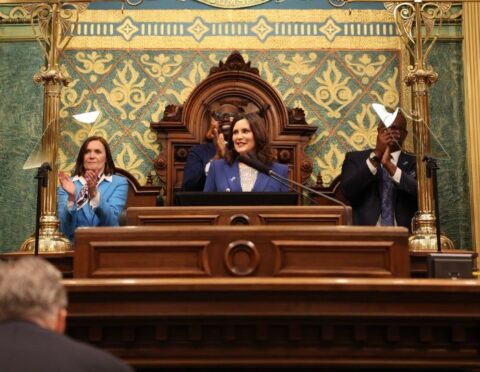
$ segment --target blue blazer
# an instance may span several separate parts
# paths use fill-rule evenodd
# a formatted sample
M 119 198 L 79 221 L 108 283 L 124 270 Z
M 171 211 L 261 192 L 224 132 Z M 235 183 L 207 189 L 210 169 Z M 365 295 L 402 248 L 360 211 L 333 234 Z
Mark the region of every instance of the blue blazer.
M 242 192 L 239 171 L 239 165 L 237 160 L 230 167 L 223 159 L 212 162 L 209 170 L 204 189 L 207 192 Z M 282 184 L 271 177 L 265 174 L 258 172 L 256 181 L 252 190 L 254 192 L 285 192 L 289 190 L 288 186 Z M 273 171 L 286 178 L 288 177 L 288 166 L 280 163 L 272 163 L 272 169 Z
M 118 218 L 125 206 L 128 192 L 128 186 L 127 181 L 124 177 L 113 175 L 111 183 L 105 179 L 99 184 L 98 189 L 100 193 L 100 204 L 94 211 L 88 202 L 78 211 L 75 203 L 71 209 L 67 207 L 68 195 L 62 187 L 58 187 L 57 197 L 58 213 L 60 224 L 60 231 L 73 241 L 75 228 L 86 226 L 92 227 L 97 226 L 119 226 Z M 77 179 L 74 183 L 76 188 L 75 195 L 77 199 L 83 184 Z

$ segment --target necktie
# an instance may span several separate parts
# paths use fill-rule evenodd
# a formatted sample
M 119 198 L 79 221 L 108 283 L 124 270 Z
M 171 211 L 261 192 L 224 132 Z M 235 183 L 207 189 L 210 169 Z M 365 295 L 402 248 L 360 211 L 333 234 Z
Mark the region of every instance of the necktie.
M 382 175 L 382 184 L 381 207 L 381 226 L 394 226 L 393 196 L 393 181 L 389 175 L 387 170 L 381 167 Z

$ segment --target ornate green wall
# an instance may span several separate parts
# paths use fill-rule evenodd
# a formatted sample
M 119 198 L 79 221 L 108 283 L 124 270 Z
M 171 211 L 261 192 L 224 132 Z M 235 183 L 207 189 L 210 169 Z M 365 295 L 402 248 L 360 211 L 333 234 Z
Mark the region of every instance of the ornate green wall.
M 409 94 L 401 80 L 406 58 L 390 16 L 386 11 L 367 10 L 349 15 L 348 11 L 328 10 L 182 10 L 136 10 L 117 11 L 91 10 L 84 13 L 76 35 L 64 57 L 64 66 L 74 82 L 62 92 L 62 133 L 59 156 L 60 167 L 68 171 L 72 169 L 75 156 L 82 141 L 89 135 L 99 134 L 108 139 L 117 165 L 130 171 L 143 185 L 153 169 L 153 160 L 162 150 L 162 144 L 155 143 L 156 135 L 149 130 L 149 123 L 160 118 L 166 105 L 182 103 L 198 83 L 207 76 L 210 67 L 216 65 L 235 49 L 239 49 L 246 60 L 259 69 L 262 77 L 276 88 L 288 106 L 304 108 L 308 123 L 319 127 L 306 151 L 314 160 L 313 183 L 319 173 L 327 184 L 339 175 L 345 152 L 374 146 L 376 133 L 376 118 L 369 105 L 377 101 L 387 105 L 409 107 Z M 40 123 L 42 89 L 34 84 L 31 78 L 41 64 L 40 50 L 33 44 L 22 44 L 25 48 L 17 48 L 12 44 L 1 44 L 2 80 L 0 117 L 2 124 L 0 167 L 12 175 L 0 191 L 0 219 L 13 221 L 0 227 L 1 250 L 15 250 L 33 228 L 34 191 L 31 172 L 22 172 L 21 178 L 9 169 L 19 169 L 33 141 L 40 134 L 29 126 Z M 461 60 L 461 42 L 437 45 L 431 62 L 442 77 L 432 90 L 432 117 L 435 131 L 448 150 L 451 160 L 441 163 L 440 173 L 443 227 L 459 248 L 469 248 L 471 243 L 469 220 L 468 189 L 463 180 L 467 179 Z M 72 121 L 71 114 L 97 109 L 102 113 L 93 127 Z M 15 133 L 15 139 L 6 137 L 5 133 Z M 27 53 L 37 55 L 36 59 L 26 58 Z M 17 138 L 22 140 L 21 151 L 18 147 Z
M 33 76 L 39 69 L 43 61 L 37 42 L 24 42 L 22 43 L 0 43 L 0 172 L 2 180 L 0 184 L 0 252 L 17 250 L 28 235 L 34 232 L 35 220 L 35 201 L 36 183 L 34 170 L 22 170 L 22 166 L 41 135 L 43 104 L 43 88 L 33 83 Z
M 438 154 L 438 175 L 440 206 L 440 212 L 442 229 L 455 242 L 457 247 L 470 249 L 472 243 L 468 168 L 466 159 L 467 153 L 464 112 L 464 95 L 462 51 L 462 40 L 452 40 L 450 41 L 440 41 L 432 52 L 431 63 L 439 74 L 439 81 L 432 87 L 430 99 L 432 132 L 438 137 L 443 149 L 432 140 L 432 149 L 434 154 Z

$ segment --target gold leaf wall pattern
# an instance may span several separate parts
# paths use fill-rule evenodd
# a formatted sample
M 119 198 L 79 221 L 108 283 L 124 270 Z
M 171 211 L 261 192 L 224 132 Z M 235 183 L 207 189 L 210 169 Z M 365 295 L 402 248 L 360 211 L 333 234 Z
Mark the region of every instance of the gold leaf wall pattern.
M 161 150 L 154 134 L 149 128 L 149 123 L 160 118 L 166 105 L 183 103 L 200 81 L 206 78 L 214 53 L 216 58 L 224 60 L 231 51 L 182 51 L 182 53 L 162 51 L 131 51 L 127 52 L 102 50 L 93 52 L 69 51 L 65 56 L 68 72 L 74 79 L 74 83 L 62 96 L 62 115 L 68 123 L 62 133 L 63 168 L 70 169 L 68 158 L 73 162 L 76 152 L 85 138 L 93 134 L 105 136 L 112 146 L 117 166 L 127 169 L 144 185 L 153 168 L 153 161 Z M 375 101 L 394 106 L 398 105 L 400 98 L 398 87 L 398 52 L 366 51 L 350 51 L 345 56 L 340 51 L 294 51 L 282 52 L 248 51 L 248 60 L 255 66 L 259 66 L 261 76 L 273 86 L 283 98 L 287 106 L 304 108 L 308 123 L 320 127 L 306 150 L 314 160 L 313 183 L 320 172 L 326 185 L 339 175 L 344 155 L 347 150 L 367 148 L 374 145 L 376 119 L 369 105 Z M 68 120 L 68 115 L 93 109 L 99 110 L 101 114 L 97 122 L 91 127 Z
M 273 86 L 289 107 L 300 107 L 304 109 L 308 123 L 319 127 L 306 150 L 315 162 L 311 183 L 315 183 L 319 173 L 326 185 L 339 175 L 345 151 L 370 147 L 374 133 L 375 119 L 369 104 L 376 101 L 395 107 L 402 101 L 400 89 L 401 49 L 389 15 L 383 11 L 372 12 L 357 18 L 338 11 L 296 11 L 260 12 L 253 10 L 236 15 L 236 23 L 245 22 L 242 29 L 246 34 L 229 35 L 221 34 L 231 22 L 232 11 L 198 12 L 138 11 L 123 14 L 98 11 L 86 11 L 80 29 L 82 33 L 73 40 L 69 50 L 64 54 L 64 63 L 69 74 L 75 82 L 62 97 L 62 116 L 65 120 L 61 144 L 62 168 L 70 169 L 80 145 L 87 135 L 98 134 L 108 138 L 117 166 L 127 169 L 143 184 L 154 169 L 153 162 L 162 150 L 163 144 L 156 143 L 156 136 L 149 128 L 149 122 L 161 119 L 166 105 L 183 103 L 199 83 L 206 78 L 211 67 L 226 59 L 233 49 L 240 49 L 245 60 L 259 69 L 261 77 Z M 71 114 L 96 109 L 102 112 L 98 122 L 93 127 L 84 127 L 69 119 Z M 327 21 L 336 25 L 337 33 L 328 37 L 309 35 L 300 30 L 319 30 Z M 380 24 L 367 30 L 379 30 L 379 35 L 353 34 L 364 29 L 343 27 L 354 22 Z M 274 27 L 274 22 L 283 22 L 289 34 L 277 35 L 273 38 L 271 33 L 280 32 L 284 26 Z M 261 20 L 271 32 L 259 35 L 256 27 Z M 195 20 L 198 27 L 194 29 L 179 24 Z M 128 36 L 121 32 L 127 21 L 132 28 Z M 288 27 L 298 24 L 298 19 L 303 19 L 305 27 Z M 106 34 L 96 35 L 97 30 L 108 30 Z M 168 34 L 169 30 L 176 30 L 177 34 Z M 191 39 L 185 37 L 196 30 Z M 248 39 L 248 49 L 242 47 Z M 96 27 L 103 22 L 108 26 Z

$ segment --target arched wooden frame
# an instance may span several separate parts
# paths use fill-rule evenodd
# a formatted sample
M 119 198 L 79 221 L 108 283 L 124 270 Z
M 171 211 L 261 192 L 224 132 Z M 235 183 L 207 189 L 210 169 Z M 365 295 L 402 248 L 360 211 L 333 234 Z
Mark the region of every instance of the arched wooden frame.
M 210 123 L 210 109 L 223 103 L 232 103 L 243 108 L 247 111 L 264 110 L 264 116 L 267 128 L 273 147 L 276 151 L 278 161 L 289 165 L 289 177 L 298 182 L 305 182 L 309 177 L 313 168 L 311 159 L 305 154 L 304 149 L 317 127 L 306 124 L 303 110 L 298 108 L 288 109 L 275 89 L 260 77 L 258 69 L 250 67 L 250 62 L 246 63 L 239 52 L 234 51 L 227 59 L 225 63 L 220 62 L 218 66 L 211 68 L 209 76 L 198 85 L 192 92 L 183 106 L 170 105 L 165 109 L 164 116 L 160 122 L 151 122 L 151 128 L 158 132 L 158 140 L 163 146 L 163 152 L 159 154 L 155 164 L 158 174 L 166 182 L 166 205 L 172 205 L 174 194 L 180 189 L 183 178 L 183 168 L 191 146 L 205 141 L 205 135 Z

